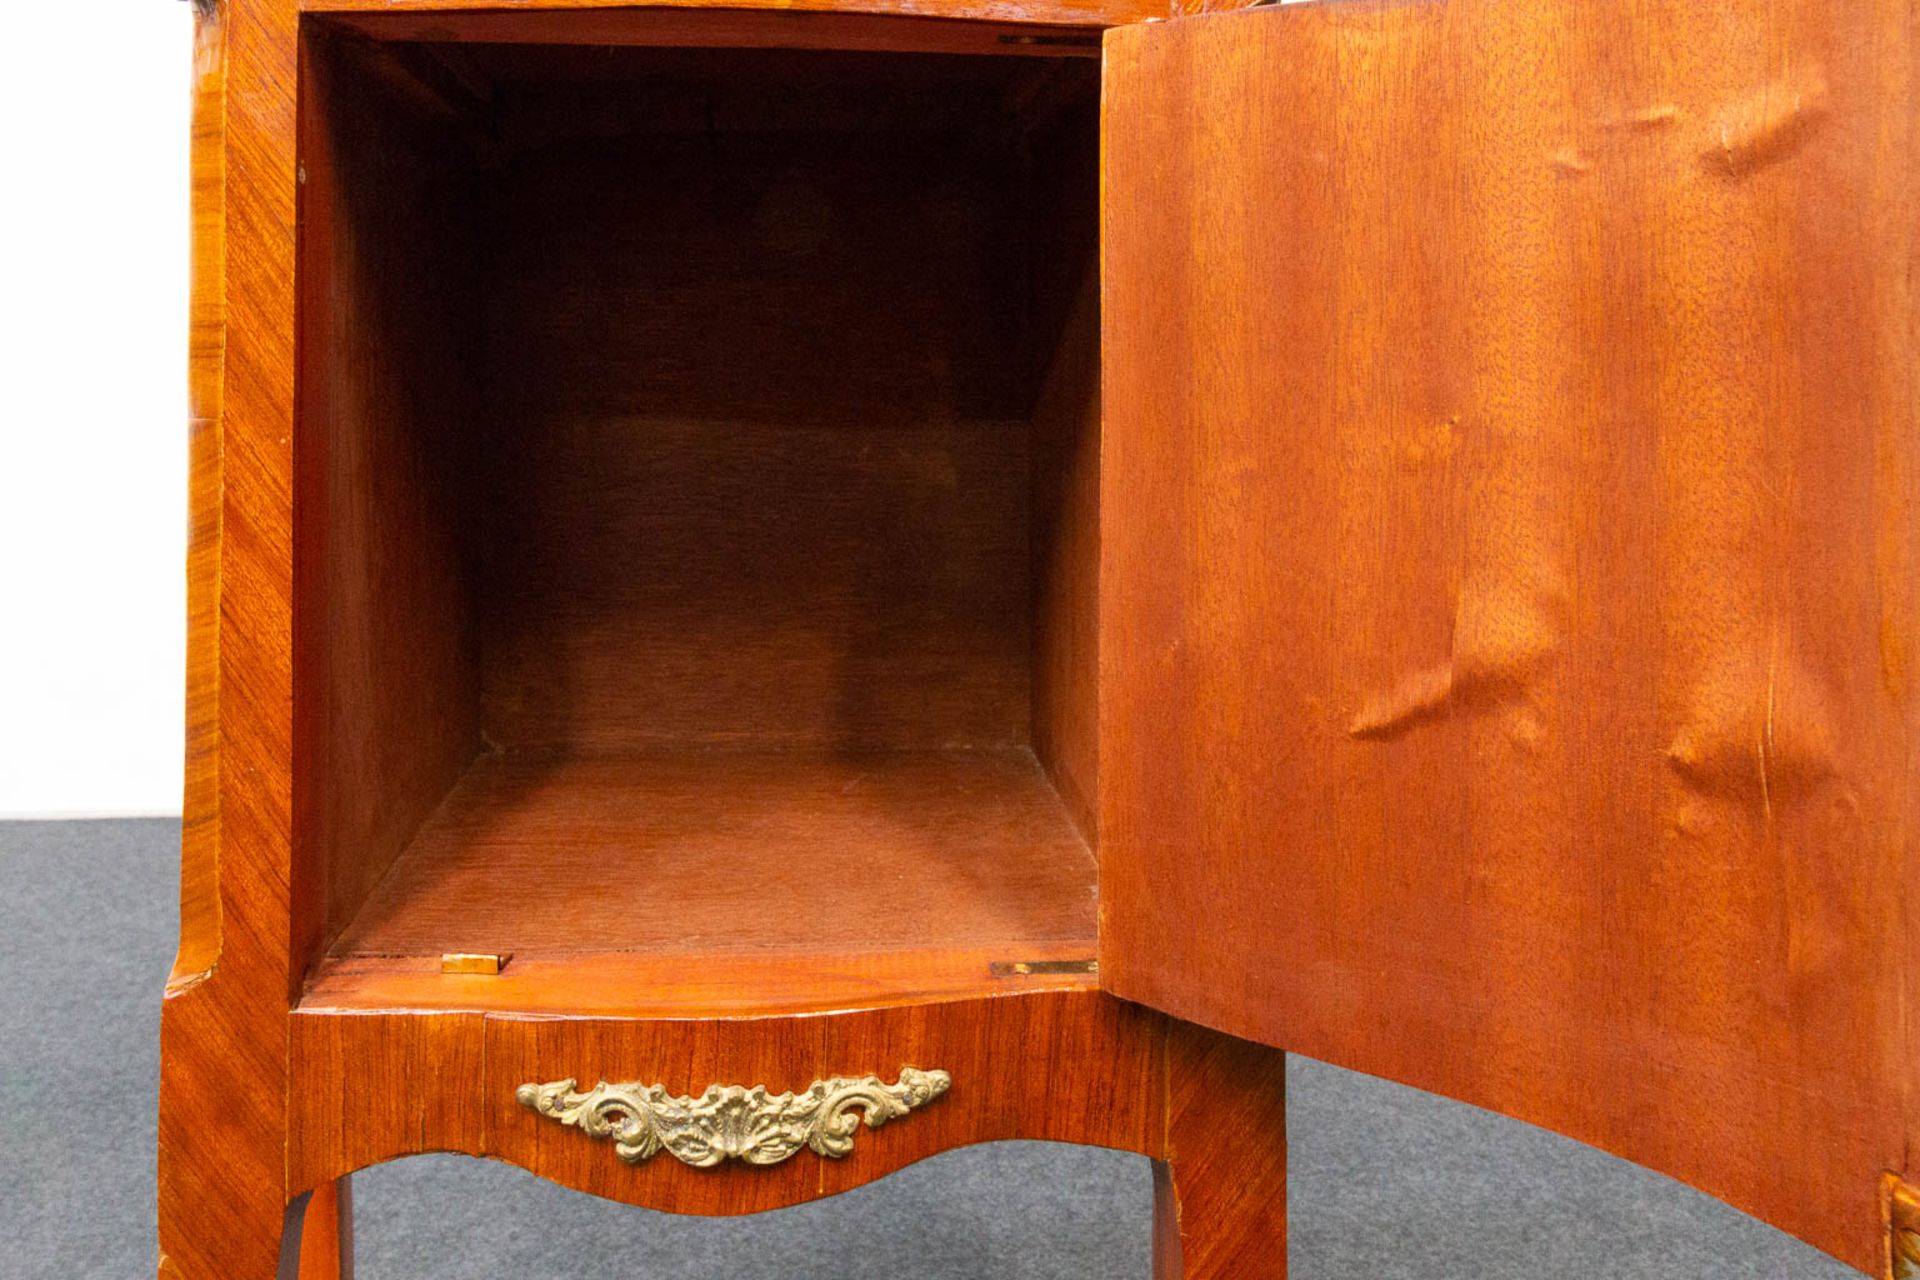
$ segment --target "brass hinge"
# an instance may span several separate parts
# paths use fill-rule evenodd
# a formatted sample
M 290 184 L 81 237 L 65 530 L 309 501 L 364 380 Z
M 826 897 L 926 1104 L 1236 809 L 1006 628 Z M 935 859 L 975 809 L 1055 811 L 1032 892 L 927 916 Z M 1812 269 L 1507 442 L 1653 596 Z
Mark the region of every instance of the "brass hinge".
M 490 976 L 499 975 L 511 958 L 511 954 L 469 953 L 444 953 L 441 958 L 441 973 L 446 974 L 473 974 Z
M 1097 959 L 1083 959 L 1030 960 L 1022 961 L 995 961 L 990 964 L 990 972 L 993 977 L 1000 978 L 1035 975 L 1092 974 L 1099 972 Z

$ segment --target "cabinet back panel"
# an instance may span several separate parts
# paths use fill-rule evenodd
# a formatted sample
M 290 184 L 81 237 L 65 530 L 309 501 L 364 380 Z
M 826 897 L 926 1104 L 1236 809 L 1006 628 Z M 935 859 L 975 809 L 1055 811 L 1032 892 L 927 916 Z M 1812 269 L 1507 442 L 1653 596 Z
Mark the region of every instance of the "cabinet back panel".
M 1026 323 L 1019 190 L 1011 164 L 957 132 L 798 134 L 725 130 L 557 143 L 518 156 L 500 182 L 489 263 L 487 500 L 482 504 L 483 717 L 490 740 L 507 748 L 617 752 L 666 743 L 864 747 L 1004 746 L 1028 741 L 1030 695 Z M 553 109 L 522 101 L 521 120 L 551 119 Z

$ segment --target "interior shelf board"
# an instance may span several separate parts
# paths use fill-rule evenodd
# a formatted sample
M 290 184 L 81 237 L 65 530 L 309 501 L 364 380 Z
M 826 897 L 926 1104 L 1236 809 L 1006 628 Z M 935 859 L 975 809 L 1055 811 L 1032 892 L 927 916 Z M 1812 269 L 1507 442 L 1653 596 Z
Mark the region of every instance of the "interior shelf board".
M 591 974 L 630 995 L 681 973 L 696 1004 L 725 1003 L 740 982 L 757 985 L 790 1004 L 880 1001 L 907 990 L 1011 989 L 988 973 L 991 963 L 1092 958 L 1096 925 L 1093 857 L 1031 751 L 1011 748 L 838 755 L 694 750 L 614 757 L 483 757 L 458 781 L 344 930 L 309 987 L 308 1002 L 359 1003 L 368 985 L 410 1004 L 527 1004 L 537 985 Z M 511 954 L 500 978 L 438 974 L 438 957 L 447 952 Z M 561 1000 L 608 1000 L 577 989 Z

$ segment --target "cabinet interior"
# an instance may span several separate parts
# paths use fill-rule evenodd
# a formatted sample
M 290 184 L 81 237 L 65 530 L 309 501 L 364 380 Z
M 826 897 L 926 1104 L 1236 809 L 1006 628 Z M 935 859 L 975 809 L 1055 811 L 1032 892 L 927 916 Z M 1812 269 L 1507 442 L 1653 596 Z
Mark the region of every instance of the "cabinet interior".
M 365 17 L 350 31 L 308 19 L 302 45 L 296 556 L 295 946 L 309 1002 L 580 1009 L 824 1007 L 1073 980 L 1093 953 L 1098 459 L 1097 58 L 862 49 L 617 46 L 382 38 Z M 441 973 L 448 952 L 510 956 L 500 976 Z

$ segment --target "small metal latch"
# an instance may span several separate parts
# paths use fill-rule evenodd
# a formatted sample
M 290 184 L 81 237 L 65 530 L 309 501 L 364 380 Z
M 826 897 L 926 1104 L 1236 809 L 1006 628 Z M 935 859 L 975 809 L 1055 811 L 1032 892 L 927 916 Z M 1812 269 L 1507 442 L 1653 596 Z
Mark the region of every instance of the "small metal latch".
M 1078 974 L 1093 974 L 1099 972 L 1097 959 L 1078 959 L 1017 961 L 995 961 L 990 964 L 990 974 L 997 978 L 1037 975 Z
M 465 953 L 444 953 L 441 958 L 441 973 L 446 974 L 472 974 L 492 976 L 499 974 L 511 958 L 511 954 Z

